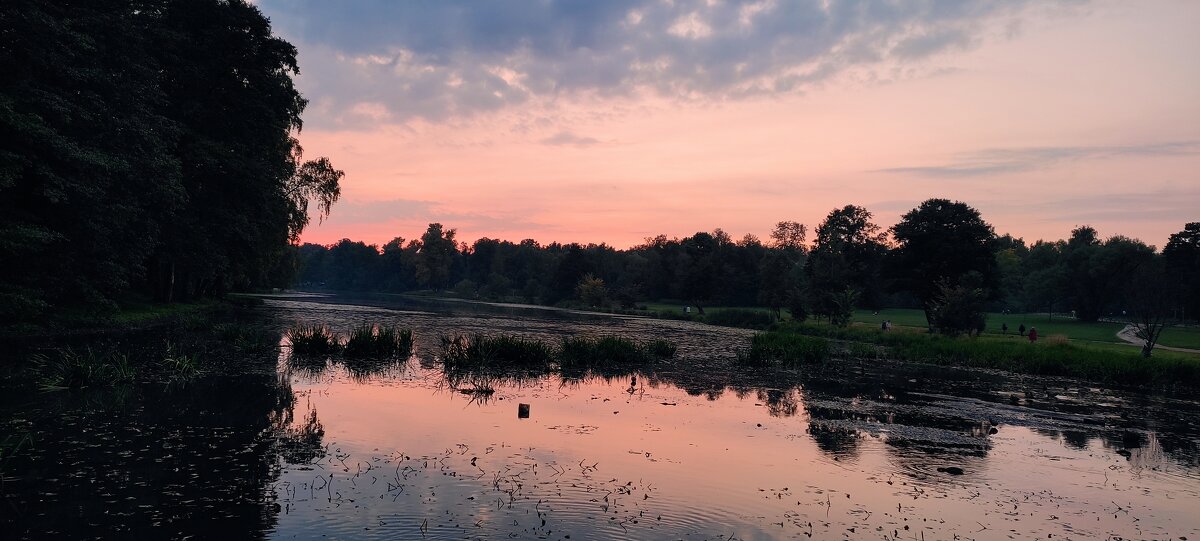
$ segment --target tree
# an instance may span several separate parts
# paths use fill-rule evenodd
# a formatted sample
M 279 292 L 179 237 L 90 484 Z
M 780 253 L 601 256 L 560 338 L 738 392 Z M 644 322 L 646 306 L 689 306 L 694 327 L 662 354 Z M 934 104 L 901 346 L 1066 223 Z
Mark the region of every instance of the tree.
M 909 290 L 920 300 L 931 328 L 933 324 L 932 311 L 938 295 L 943 287 L 959 286 L 968 273 L 975 273 L 971 278 L 990 300 L 997 294 L 999 275 L 995 255 L 995 234 L 991 225 L 984 221 L 977 210 L 962 202 L 939 199 L 929 199 L 903 216 L 901 221 L 891 229 L 898 247 L 892 252 L 891 267 L 895 280 L 892 288 Z
M 1139 266 L 1133 273 L 1127 289 L 1128 293 L 1127 302 L 1129 320 L 1135 331 L 1135 336 L 1143 340 L 1142 355 L 1149 358 L 1163 330 L 1171 325 L 1173 314 L 1179 304 L 1179 284 L 1170 279 L 1165 263 L 1161 258 L 1155 258 Z
M 416 277 L 420 285 L 435 290 L 443 290 L 450 286 L 451 270 L 454 258 L 457 254 L 457 245 L 455 239 L 456 229 L 443 230 L 442 223 L 431 223 L 421 238 L 416 271 Z
M 1134 271 L 1153 257 L 1153 249 L 1137 240 L 1122 236 L 1115 236 L 1101 242 L 1095 229 L 1087 225 L 1073 229 L 1071 238 L 1066 242 L 1063 252 L 1065 282 L 1069 287 L 1071 306 L 1080 320 L 1093 322 L 1114 308 L 1113 304 L 1122 297 L 1123 288 Z
M 805 225 L 794 221 L 779 221 L 770 234 L 772 241 L 772 246 L 786 251 L 802 253 L 806 252 L 806 242 L 807 229 Z
M 950 285 L 946 280 L 938 284 L 938 290 L 931 309 L 931 323 L 939 333 L 954 336 L 961 334 L 978 335 L 985 329 L 986 317 L 984 310 L 987 294 L 983 289 L 962 284 Z
M 1165 271 L 1168 275 L 1167 279 L 1180 285 L 1180 293 L 1182 298 L 1180 319 L 1200 319 L 1200 222 L 1192 222 L 1185 225 L 1184 229 L 1171 235 L 1163 252 L 1165 263 Z
M 843 292 L 848 288 L 856 292 L 856 302 L 863 301 L 869 308 L 878 309 L 881 303 L 882 287 L 881 268 L 886 252 L 886 234 L 875 224 L 870 221 L 872 215 L 864 208 L 848 204 L 843 208 L 832 210 L 817 228 L 815 242 L 804 268 L 809 294 L 810 304 L 816 314 L 830 316 L 843 310 Z
M 603 280 L 590 274 L 585 274 L 580 280 L 576 288 L 576 297 L 585 305 L 591 307 L 603 307 L 607 305 L 608 301 L 608 290 Z

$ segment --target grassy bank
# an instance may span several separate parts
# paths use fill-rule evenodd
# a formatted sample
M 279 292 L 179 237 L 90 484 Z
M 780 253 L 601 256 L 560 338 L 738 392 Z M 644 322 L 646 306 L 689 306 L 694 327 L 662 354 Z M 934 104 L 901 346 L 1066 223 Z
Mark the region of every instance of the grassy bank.
M 964 337 L 953 338 L 902 328 L 887 332 L 859 326 L 844 328 L 811 324 L 789 324 L 755 338 L 755 342 L 764 344 L 763 351 L 769 352 L 768 344 L 786 344 L 796 336 L 880 346 L 882 357 L 900 360 L 952 366 L 990 368 L 1035 375 L 1070 376 L 1099 382 L 1136 385 L 1173 385 L 1200 386 L 1200 356 L 1163 351 L 1146 360 L 1135 349 L 1115 344 L 1096 344 L 1072 342 L 1064 339 L 1045 339 L 1033 344 L 1019 337 L 987 336 L 973 339 Z M 756 351 L 752 343 L 751 356 Z

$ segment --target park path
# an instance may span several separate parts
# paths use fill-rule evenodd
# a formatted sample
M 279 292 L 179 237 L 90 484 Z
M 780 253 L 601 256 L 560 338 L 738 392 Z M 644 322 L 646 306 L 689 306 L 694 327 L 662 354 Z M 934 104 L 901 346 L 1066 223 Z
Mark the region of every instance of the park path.
M 1136 331 L 1133 325 L 1127 325 L 1117 333 L 1117 337 L 1124 341 L 1137 346 L 1143 346 L 1146 341 L 1136 336 Z M 1173 347 L 1156 344 L 1154 349 L 1160 349 L 1178 352 L 1191 353 L 1200 353 L 1200 349 L 1194 349 Z

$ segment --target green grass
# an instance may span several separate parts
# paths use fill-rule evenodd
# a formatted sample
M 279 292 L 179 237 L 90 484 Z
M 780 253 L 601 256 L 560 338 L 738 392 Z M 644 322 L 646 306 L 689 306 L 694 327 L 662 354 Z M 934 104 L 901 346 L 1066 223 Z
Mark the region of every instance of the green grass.
M 561 367 L 569 369 L 584 367 L 600 367 L 616 364 L 633 364 L 649 362 L 661 358 L 669 358 L 675 354 L 676 348 L 673 343 L 662 340 L 640 343 L 626 338 L 607 336 L 605 337 L 570 337 L 564 338 L 557 356 Z
M 324 325 L 318 324 L 306 325 L 300 324 L 290 328 L 286 333 L 293 355 L 304 356 L 316 356 L 329 355 L 337 352 L 341 345 L 336 334 Z
M 106 386 L 131 382 L 136 376 L 136 372 L 126 355 L 111 351 L 103 352 L 88 348 L 79 351 L 69 348 L 63 348 L 44 354 L 37 354 L 32 357 L 32 365 L 36 371 L 43 387 L 49 389 L 81 389 L 97 386 Z
M 1200 386 L 1200 355 L 1159 351 L 1150 359 L 1143 358 L 1137 349 L 1122 344 L 1047 340 L 1031 343 L 1021 337 L 985 336 L 974 339 L 963 337 L 953 338 L 902 328 L 886 332 L 862 325 L 843 328 L 808 323 L 784 325 L 781 330 L 764 334 L 772 340 L 787 340 L 783 337 L 800 335 L 835 339 L 884 346 L 880 356 L 893 359 L 956 366 L 992 368 L 1037 375 L 1073 376 L 1100 382 L 1137 385 L 1177 385 Z M 866 352 L 851 346 L 850 352 L 853 357 Z
M 494 366 L 525 367 L 543 367 L 548 365 L 555 355 L 553 349 L 539 340 L 508 335 L 488 336 L 477 334 L 470 338 L 460 335 L 442 337 L 443 363 L 446 368 L 452 370 L 479 368 Z
M 411 355 L 413 344 L 412 330 L 378 325 L 362 325 L 352 330 L 343 349 L 344 356 L 348 358 L 378 358 L 407 357 Z
M 787 332 L 769 332 L 756 334 L 752 338 L 749 351 L 739 355 L 738 363 L 748 366 L 763 366 L 780 365 L 792 367 L 822 363 L 830 358 L 830 345 L 826 338 Z
M 131 301 L 121 304 L 118 311 L 112 318 L 115 323 L 123 325 L 134 325 L 174 318 L 187 318 L 219 306 L 222 302 L 214 300 L 206 300 L 197 302 L 157 303 L 141 301 Z

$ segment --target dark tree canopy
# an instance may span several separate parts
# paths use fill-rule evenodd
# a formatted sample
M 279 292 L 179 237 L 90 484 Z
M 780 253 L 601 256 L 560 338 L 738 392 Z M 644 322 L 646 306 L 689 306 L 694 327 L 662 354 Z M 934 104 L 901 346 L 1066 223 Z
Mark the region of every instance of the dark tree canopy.
M 288 281 L 289 244 L 308 222 L 308 201 L 316 200 L 323 216 L 338 196 L 341 175 L 325 158 L 303 163 L 295 137 L 305 103 L 291 81 L 297 72 L 295 47 L 272 35 L 268 20 L 244 0 L 111 0 L 48 2 L 13 0 L 0 7 L 0 73 L 0 193 L 0 320 L 29 319 L 52 307 L 81 304 L 93 308 L 108 306 L 133 291 L 166 300 Z
M 826 315 L 845 310 L 844 293 L 848 287 L 856 293 L 856 302 L 864 307 L 878 309 L 881 305 L 883 292 L 882 263 L 887 251 L 886 235 L 879 226 L 871 222 L 872 214 L 863 207 L 848 205 L 842 208 L 833 210 L 817 228 L 815 243 L 804 268 L 809 287 L 811 308 L 815 314 Z
M 994 296 L 998 288 L 999 275 L 995 254 L 995 234 L 992 226 L 983 220 L 979 212 L 965 203 L 943 199 L 929 199 L 903 216 L 901 221 L 891 229 L 897 245 L 892 254 L 891 268 L 894 279 L 894 286 L 911 292 L 920 300 L 928 315 L 935 299 L 942 289 L 960 286 L 983 289 L 987 295 Z

